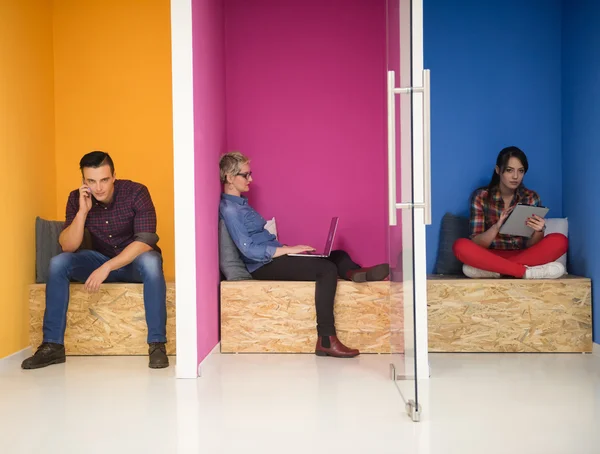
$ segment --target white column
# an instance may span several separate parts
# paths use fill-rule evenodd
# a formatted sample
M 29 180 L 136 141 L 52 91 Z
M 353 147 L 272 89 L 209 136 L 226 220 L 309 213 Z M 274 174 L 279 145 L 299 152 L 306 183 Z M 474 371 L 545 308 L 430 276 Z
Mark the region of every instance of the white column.
M 173 120 L 174 170 L 174 198 L 176 301 L 176 352 L 177 356 L 176 374 L 177 378 L 198 378 L 197 340 L 196 257 L 195 235 L 196 231 L 195 216 L 194 130 L 193 77 L 192 32 L 192 0 L 171 0 L 172 86 Z

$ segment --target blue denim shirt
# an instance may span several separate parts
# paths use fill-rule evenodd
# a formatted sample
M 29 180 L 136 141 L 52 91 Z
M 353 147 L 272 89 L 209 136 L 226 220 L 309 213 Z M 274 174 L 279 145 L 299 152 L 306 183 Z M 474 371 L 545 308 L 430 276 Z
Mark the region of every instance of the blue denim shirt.
M 221 219 L 222 218 L 233 241 L 241 253 L 241 256 L 250 274 L 267 263 L 271 262 L 277 247 L 283 246 L 276 239 L 275 235 L 268 232 L 265 228 L 266 220 L 249 205 L 247 199 L 243 197 L 239 197 L 222 193 L 219 210 Z

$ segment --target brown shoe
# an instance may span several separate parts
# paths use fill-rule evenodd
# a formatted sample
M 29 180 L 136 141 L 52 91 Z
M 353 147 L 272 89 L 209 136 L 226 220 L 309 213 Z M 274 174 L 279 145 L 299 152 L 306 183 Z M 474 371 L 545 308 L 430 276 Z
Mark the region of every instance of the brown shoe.
M 169 361 L 166 352 L 166 348 L 165 343 L 149 343 L 149 368 L 157 369 L 161 368 L 165 368 L 169 366 Z
M 365 268 L 361 268 L 354 270 L 349 271 L 347 276 L 349 280 L 356 282 L 377 281 L 381 281 L 388 277 L 389 273 L 389 264 L 385 263 L 371 267 Z
M 350 349 L 343 344 L 336 336 L 319 336 L 316 344 L 315 353 L 318 356 L 330 356 L 340 358 L 350 358 L 358 356 L 361 353 L 356 349 Z

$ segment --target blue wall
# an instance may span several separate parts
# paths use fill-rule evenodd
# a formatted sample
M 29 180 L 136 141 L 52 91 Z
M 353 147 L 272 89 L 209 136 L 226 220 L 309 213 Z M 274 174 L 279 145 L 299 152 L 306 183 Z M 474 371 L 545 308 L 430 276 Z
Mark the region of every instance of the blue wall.
M 563 114 L 562 119 L 563 143 L 564 214 L 569 217 L 570 248 L 569 255 L 569 266 L 572 273 L 592 278 L 594 309 L 598 308 L 600 297 L 600 215 L 598 210 L 600 203 L 600 2 L 596 0 L 580 0 L 575 2 L 565 0 L 563 14 L 563 88 L 562 92 Z M 594 342 L 600 342 L 600 310 L 593 310 Z
M 427 254 L 428 272 L 432 272 L 436 260 L 441 219 L 445 212 L 468 215 L 468 197 L 475 188 L 488 182 L 498 153 L 504 146 L 515 145 L 525 150 L 530 162 L 530 170 L 525 179 L 526 185 L 539 193 L 544 204 L 551 209 L 549 216 L 562 216 L 561 114 L 561 0 L 424 0 L 424 63 L 431 71 L 432 190 L 433 224 L 427 230 Z

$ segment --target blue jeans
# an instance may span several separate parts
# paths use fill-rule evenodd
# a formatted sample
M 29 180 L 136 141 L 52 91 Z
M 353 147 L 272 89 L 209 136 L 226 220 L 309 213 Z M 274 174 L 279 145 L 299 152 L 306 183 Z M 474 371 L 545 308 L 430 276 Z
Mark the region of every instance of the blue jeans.
M 76 253 L 62 253 L 52 258 L 50 262 L 48 281 L 46 287 L 46 307 L 44 316 L 43 335 L 44 342 L 64 344 L 64 335 L 66 327 L 67 313 L 70 294 L 70 280 L 85 282 L 94 271 L 110 259 L 97 251 L 84 250 Z M 155 251 L 150 251 L 139 255 L 131 264 L 111 272 L 105 282 L 122 282 L 143 283 L 145 313 L 148 330 L 148 343 L 157 342 L 166 342 L 166 286 L 162 266 L 162 255 Z

